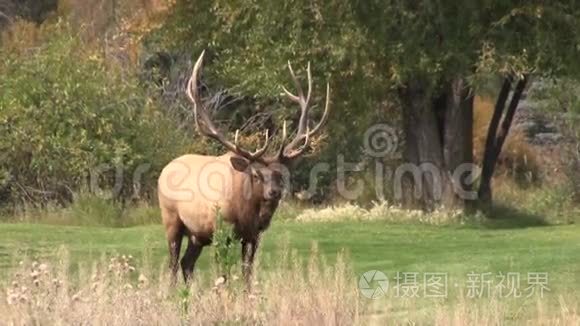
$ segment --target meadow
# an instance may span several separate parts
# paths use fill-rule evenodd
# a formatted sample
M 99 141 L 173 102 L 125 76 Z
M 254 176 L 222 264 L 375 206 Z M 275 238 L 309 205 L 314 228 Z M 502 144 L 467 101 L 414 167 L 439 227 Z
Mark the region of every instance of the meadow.
M 242 291 L 236 281 L 226 287 L 227 300 L 215 292 L 213 282 L 217 276 L 211 257 L 212 248 L 206 248 L 199 262 L 196 282 L 189 290 L 181 286 L 174 290 L 167 285 L 166 264 L 167 250 L 162 227 L 156 224 L 130 227 L 70 226 L 27 223 L 0 223 L 0 271 L 2 287 L 9 289 L 18 271 L 25 274 L 43 264 L 66 264 L 66 278 L 70 279 L 69 300 L 91 282 L 98 273 L 100 263 L 109 266 L 109 278 L 112 265 L 124 266 L 128 260 L 135 270 L 126 271 L 126 280 L 120 283 L 110 282 L 107 297 L 117 303 L 107 305 L 100 294 L 98 301 L 86 304 L 93 309 L 113 309 L 118 305 L 142 306 L 146 297 L 167 306 L 156 312 L 157 317 L 165 315 L 195 324 L 208 322 L 249 324 L 279 321 L 294 324 L 318 322 L 325 324 L 376 323 L 483 324 L 524 323 L 528 322 L 554 324 L 577 325 L 579 296 L 574 291 L 580 284 L 580 267 L 576 256 L 580 249 L 580 227 L 576 225 L 541 225 L 531 220 L 455 223 L 444 225 L 431 225 L 380 220 L 340 219 L 329 221 L 301 221 L 279 217 L 264 235 L 259 253 L 255 290 L 249 294 Z M 390 282 L 388 288 L 375 299 L 368 299 L 359 289 L 362 273 L 374 270 L 384 273 Z M 446 296 L 426 297 L 425 277 L 433 273 L 446 276 Z M 121 290 L 134 283 L 135 288 L 125 291 L 144 291 L 139 285 L 142 277 L 155 284 L 161 297 L 144 293 L 135 293 L 128 297 Z M 528 289 L 530 273 L 545 275 L 545 291 L 540 295 L 538 286 L 535 293 Z M 500 293 L 500 276 L 517 275 L 517 283 L 511 284 L 512 296 Z M 49 312 L 36 317 L 57 322 L 55 312 Z M 246 303 L 248 296 L 262 298 L 258 308 L 251 303 Z M 133 315 L 128 312 L 116 323 L 129 323 Z M 110 322 L 105 316 L 94 316 L 96 324 Z M 35 319 L 35 314 L 18 315 L 14 310 L 9 310 L 16 316 Z M 380 288 L 376 281 L 369 283 L 372 288 Z M 240 275 L 237 268 L 233 274 L 235 280 Z M 0 310 L 10 307 L 0 302 Z M 401 292 L 403 287 L 416 293 Z M 401 280 L 404 273 L 408 275 L 406 281 Z M 247 315 L 249 310 L 259 315 Z M 162 323 L 156 319 L 147 322 Z
M 282 244 L 294 250 L 301 256 L 307 256 L 313 244 L 317 244 L 322 254 L 330 258 L 344 250 L 352 259 L 353 270 L 359 273 L 374 269 L 391 273 L 399 271 L 442 271 L 457 275 L 465 274 L 471 271 L 491 272 L 508 271 L 554 271 L 553 277 L 567 281 L 580 282 L 580 267 L 577 263 L 576 253 L 580 250 L 580 226 L 574 225 L 502 229 L 492 229 L 482 226 L 441 226 L 393 224 L 380 221 L 358 221 L 302 222 L 287 220 L 275 222 L 263 237 L 261 248 L 263 257 L 275 253 Z M 162 225 L 155 225 L 124 228 L 59 226 L 38 224 L 0 224 L 0 268 L 5 271 L 23 256 L 39 260 L 51 260 L 60 246 L 64 246 L 70 251 L 73 264 L 95 260 L 103 255 L 126 254 L 140 259 L 145 255 L 149 255 L 155 265 L 162 264 L 168 253 Z M 200 260 L 201 269 L 207 267 L 209 253 L 205 253 Z
M 504 1 L 407 3 L 403 1 L 327 1 L 80 0 L 34 1 L 0 0 L 0 237 L 0 325 L 580 325 L 580 144 L 577 53 L 569 53 L 580 40 L 580 12 L 574 3 Z M 292 104 L 279 95 L 291 82 L 285 68 L 291 60 L 302 83 L 309 85 L 306 100 L 299 104 L 303 117 L 325 122 L 324 88 L 331 113 L 322 135 L 306 138 L 300 151 L 309 150 L 299 165 L 279 159 L 292 169 L 292 188 L 263 235 L 250 287 L 242 280 L 240 264 L 224 267 L 222 229 L 213 234 L 214 244 L 204 249 L 191 284 L 170 284 L 168 249 L 157 200 L 159 174 L 169 161 L 186 153 L 222 155 L 225 148 L 204 136 L 184 87 L 196 85 L 218 128 L 237 144 L 257 148 L 265 130 L 275 145 L 285 145 L 286 121 L 291 136 L 309 128 Z M 437 198 L 435 184 L 414 201 L 398 191 L 429 186 L 427 177 L 416 180 L 406 189 L 392 174 L 408 163 L 433 165 L 446 175 L 468 163 L 490 171 L 463 186 L 493 185 L 493 193 L 479 193 L 479 212 L 472 212 L 473 198 Z M 188 83 L 194 60 L 206 52 L 206 73 Z M 362 185 L 358 196 L 345 196 L 341 189 Z M 310 103 L 311 63 L 314 86 L 311 116 L 304 107 Z M 239 262 L 239 243 L 224 256 Z M 445 178 L 444 188 L 457 185 Z M 313 174 L 326 165 L 328 173 Z

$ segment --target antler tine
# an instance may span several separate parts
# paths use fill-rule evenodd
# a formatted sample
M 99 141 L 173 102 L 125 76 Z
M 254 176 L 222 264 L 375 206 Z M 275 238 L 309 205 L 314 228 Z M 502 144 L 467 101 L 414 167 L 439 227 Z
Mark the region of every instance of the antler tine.
M 269 130 L 267 129 L 266 128 L 265 135 L 265 142 L 263 146 L 255 151 L 255 152 L 251 154 L 252 156 L 259 157 L 263 155 L 266 151 L 270 144 Z
M 282 87 L 282 88 L 284 92 L 291 100 L 295 102 L 300 103 L 300 98 L 297 96 L 293 94 L 289 91 L 283 86 Z
M 197 88 L 197 80 L 202 64 L 205 51 L 203 51 L 195 64 L 190 78 L 187 84 L 186 93 L 187 96 L 193 105 L 194 113 L 194 119 L 197 130 L 202 134 L 218 141 L 224 145 L 228 150 L 253 161 L 261 160 L 261 156 L 265 153 L 270 142 L 268 137 L 268 133 L 266 133 L 266 142 L 263 147 L 252 154 L 238 145 L 239 135 L 239 130 L 236 131 L 234 144 L 226 139 L 226 138 L 213 123 L 200 100 Z M 201 124 L 199 120 L 201 116 Z
M 206 50 L 204 50 L 193 67 L 191 76 L 187 83 L 186 94 L 193 105 L 194 115 L 194 121 L 197 129 L 202 133 L 202 129 L 199 123 L 198 114 L 198 106 L 201 106 L 197 94 L 197 78 L 203 59 Z
M 318 124 L 314 127 L 310 133 L 312 135 L 316 134 L 325 124 L 328 118 L 330 110 L 330 87 L 328 83 L 327 82 L 326 99 L 325 103 L 325 107 L 322 118 L 321 119 Z
M 306 99 L 303 92 L 302 87 L 295 74 L 289 61 L 288 65 L 290 73 L 298 93 L 298 96 L 293 95 L 285 89 L 286 94 L 295 102 L 299 104 L 301 113 L 298 124 L 298 129 L 296 133 L 296 137 L 292 140 L 288 146 L 290 148 L 297 146 L 300 141 L 301 141 L 308 123 L 309 104 L 310 98 L 312 91 L 312 81 L 310 63 L 309 61 L 307 68 L 308 86 L 308 91 Z
M 307 68 L 308 90 L 305 98 L 302 87 L 289 61 L 288 66 L 293 81 L 296 87 L 298 96 L 293 94 L 283 87 L 284 93 L 288 96 L 290 100 L 299 104 L 301 113 L 299 119 L 296 133 L 293 139 L 287 145 L 286 123 L 284 127 L 282 146 L 277 156 L 269 159 L 270 160 L 276 159 L 280 161 L 294 158 L 300 155 L 308 148 L 311 138 L 321 130 L 328 120 L 330 109 L 330 86 L 327 82 L 326 93 L 326 99 L 324 111 L 321 119 L 315 127 L 311 129 L 309 125 L 309 105 L 313 89 L 313 84 L 310 61 L 308 63 Z
M 311 132 L 310 134 L 309 129 L 309 127 L 307 127 L 306 133 L 304 137 L 306 139 L 305 140 L 302 146 L 299 148 L 292 151 L 288 154 L 284 154 L 287 159 L 292 159 L 302 154 L 306 149 L 309 145 Z
M 287 138 L 287 124 L 286 120 L 284 120 L 283 125 L 283 134 L 282 143 L 286 143 L 285 142 Z M 580 144 L 579 145 L 580 147 Z
M 321 119 L 316 126 L 312 129 L 309 128 L 308 123 L 308 118 L 304 119 L 304 121 L 306 132 L 301 132 L 301 124 L 298 128 L 297 134 L 294 140 L 284 148 L 283 152 L 289 152 L 289 154 L 283 154 L 287 159 L 291 159 L 296 157 L 302 154 L 306 149 L 308 147 L 310 138 L 319 132 L 326 123 L 328 119 L 330 110 L 330 87 L 328 83 L 327 84 L 326 97 L 325 108 Z M 306 139 L 300 148 L 293 150 L 292 148 L 296 146 L 302 139 Z M 301 123 L 303 117 L 301 115 Z
M 253 159 L 257 159 L 263 155 L 269 147 L 270 143 L 270 141 L 269 132 L 267 128 L 265 131 L 265 141 L 263 146 L 259 148 L 254 152 L 250 153 L 248 153 L 251 158 Z M 239 145 L 239 129 L 237 129 L 235 135 L 234 143 L 238 151 L 244 151 Z
M 205 49 L 201 54 L 193 68 L 192 75 L 189 80 L 187 86 L 186 93 L 189 99 L 193 103 L 194 111 L 194 120 L 196 127 L 202 134 L 215 139 L 221 142 L 226 140 L 210 119 L 199 97 L 197 86 L 197 79 L 200 71 L 203 65 L 203 60 L 205 53 Z M 201 116 L 203 127 L 202 127 L 198 118 Z
M 288 61 L 288 68 L 297 91 L 297 96 L 293 94 L 283 87 L 285 93 L 295 101 L 301 103 L 304 99 L 304 94 L 300 83 L 297 78 L 293 69 L 290 61 Z
M 287 139 L 287 123 L 285 119 L 283 123 L 283 128 L 281 144 L 277 154 L 275 157 L 277 160 L 281 160 L 284 156 L 284 152 Z
M 307 69 L 308 87 L 308 91 L 306 101 L 306 103 L 309 103 L 311 96 L 313 83 L 312 80 L 311 71 L 311 67 L 310 62 L 308 62 Z

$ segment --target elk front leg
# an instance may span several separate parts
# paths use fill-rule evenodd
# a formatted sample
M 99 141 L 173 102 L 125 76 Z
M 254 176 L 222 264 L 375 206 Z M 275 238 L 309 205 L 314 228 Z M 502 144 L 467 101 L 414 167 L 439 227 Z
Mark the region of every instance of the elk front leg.
M 195 265 L 195 264 L 201 253 L 204 246 L 196 240 L 194 236 L 191 236 L 188 242 L 188 246 L 184 255 L 181 260 L 181 264 L 183 276 L 184 280 L 187 285 L 191 279 Z
M 242 240 L 242 274 L 246 283 L 249 287 L 251 284 L 251 279 L 252 273 L 253 263 L 259 242 L 258 238 L 248 240 Z

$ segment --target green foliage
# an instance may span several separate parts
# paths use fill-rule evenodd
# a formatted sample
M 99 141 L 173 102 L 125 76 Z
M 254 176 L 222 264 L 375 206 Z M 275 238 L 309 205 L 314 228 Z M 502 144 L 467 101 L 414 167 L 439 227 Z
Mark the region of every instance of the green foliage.
M 111 226 L 113 227 L 121 225 L 121 221 L 123 210 L 120 204 L 112 202 L 107 199 L 86 193 L 82 193 L 75 197 L 73 203 L 65 210 L 74 224 L 81 225 L 90 225 Z
M 331 116 L 325 132 L 328 136 L 314 159 L 303 161 L 293 172 L 293 185 L 299 190 L 307 185 L 310 167 L 320 161 L 326 161 L 331 164 L 330 171 L 335 170 L 337 154 L 342 154 L 348 157 L 358 157 L 361 153 L 362 136 L 366 128 L 374 122 L 385 122 L 394 123 L 397 119 L 392 106 L 388 105 L 389 94 L 385 91 L 390 83 L 386 73 L 387 69 L 382 57 L 369 39 L 364 27 L 360 25 L 353 3 L 341 1 L 236 1 L 226 0 L 204 1 L 178 1 L 165 25 L 149 37 L 147 43 L 150 49 L 171 51 L 177 53 L 187 53 L 193 60 L 204 49 L 208 49 L 204 79 L 211 85 L 218 85 L 251 99 L 260 110 L 274 111 L 274 124 L 281 127 L 283 119 L 294 125 L 297 121 L 298 107 L 280 96 L 282 84 L 291 89 L 293 85 L 289 77 L 287 62 L 291 61 L 296 72 L 305 83 L 305 67 L 311 61 L 314 83 L 312 119 L 319 119 L 325 95 L 325 84 L 329 81 L 331 88 Z M 322 175 L 319 183 L 326 193 L 335 176 L 330 173 Z
M 213 256 L 213 260 L 217 269 L 218 274 L 227 277 L 231 274 L 232 268 L 236 265 L 240 258 L 240 248 L 239 241 L 237 241 L 234 233 L 233 226 L 225 221 L 218 207 L 216 209 L 216 224 L 214 233 L 212 238 Z
M 133 188 L 133 175 L 139 166 L 150 165 L 148 169 L 139 182 L 145 185 L 145 191 L 149 191 L 154 186 L 155 174 L 171 159 L 183 151 L 186 138 L 139 85 L 138 80 L 129 69 L 124 70 L 107 62 L 101 52 L 94 50 L 81 40 L 66 23 L 60 22 L 42 27 L 41 36 L 42 42 L 34 48 L 5 47 L 0 49 L 0 55 L 3 59 L 0 65 L 0 171 L 10 175 L 9 191 L 13 200 L 63 199 L 87 184 L 89 174 L 93 169 L 106 165 L 120 170 L 123 174 L 122 195 L 129 195 Z M 102 178 L 100 186 L 106 189 L 114 184 L 115 169 L 111 168 Z
M 208 47 L 214 55 L 214 77 L 230 85 L 240 86 L 243 91 L 260 96 L 275 96 L 279 91 L 278 84 L 287 78 L 283 69 L 288 58 L 303 66 L 309 59 L 315 63 L 314 76 L 325 73 L 340 81 L 363 76 L 367 86 L 379 81 L 384 89 L 423 76 L 434 82 L 459 74 L 472 75 L 475 66 L 482 72 L 495 73 L 548 71 L 552 73 L 569 73 L 571 66 L 578 68 L 574 58 L 578 55 L 579 33 L 576 22 L 580 14 L 571 0 L 548 5 L 543 1 L 474 1 L 467 3 L 452 1 L 435 2 L 429 1 L 307 1 L 303 0 L 281 1 L 244 1 L 234 0 L 200 1 L 181 0 L 177 3 L 167 23 L 156 35 L 158 42 L 170 48 L 197 53 Z
M 528 95 L 533 101 L 537 103 L 538 108 L 549 113 L 566 113 L 566 117 L 570 119 L 571 125 L 580 118 L 580 99 L 577 95 L 580 91 L 580 83 L 574 79 L 568 78 L 543 78 L 536 81 L 531 88 Z
M 337 155 L 341 154 L 353 161 L 360 160 L 364 131 L 374 123 L 398 124 L 396 90 L 410 80 L 426 79 L 435 87 L 458 75 L 471 78 L 475 85 L 492 75 L 534 73 L 576 77 L 579 37 L 577 19 L 580 15 L 572 0 L 548 4 L 544 1 L 420 1 L 300 0 L 280 1 L 258 0 L 178 0 L 171 8 L 165 23 L 158 28 L 159 19 L 138 19 L 142 11 L 135 1 L 120 1 L 118 15 L 136 16 L 131 19 L 120 19 L 119 30 L 133 31 L 136 42 L 153 29 L 143 40 L 143 48 L 150 52 L 165 51 L 177 55 L 185 53 L 193 60 L 204 49 L 208 49 L 205 81 L 210 87 L 230 89 L 230 94 L 240 95 L 248 111 L 274 111 L 273 122 L 280 127 L 284 119 L 295 125 L 297 108 L 280 96 L 280 84 L 292 86 L 285 66 L 289 59 L 302 77 L 308 61 L 312 62 L 315 86 L 312 103 L 320 103 L 313 111 L 313 118 L 318 119 L 326 81 L 331 83 L 332 111 L 325 140 L 315 143 L 322 151 L 298 165 L 293 174 L 295 189 L 299 190 L 307 185 L 310 168 L 319 161 L 330 162 L 330 171 L 335 171 Z M 124 178 L 122 196 L 127 197 L 132 190 L 132 173 L 143 164 L 151 164 L 141 182 L 147 192 L 154 187 L 155 175 L 168 160 L 184 152 L 191 137 L 179 128 L 139 84 L 132 67 L 121 67 L 108 60 L 107 52 L 86 43 L 66 23 L 43 23 L 37 44 L 6 44 L 0 51 L 0 157 L 0 201 L 65 198 L 86 184 L 89 171 L 104 164 L 122 167 Z M 80 3 L 82 13 L 77 19 L 86 19 L 96 26 L 118 21 L 106 9 Z M 327 194 L 336 175 L 330 172 L 320 176 L 319 184 Z M 197 152 L 218 152 L 203 140 L 194 145 Z M 224 117 L 236 127 L 243 123 L 237 111 Z M 107 188 L 114 184 L 112 171 L 101 179 L 100 186 Z M 15 39 L 25 39 L 28 33 L 14 31 Z M 189 67 L 171 67 L 172 72 L 187 71 Z M 132 47 L 121 41 L 111 47 Z M 189 106 L 182 106 L 184 112 L 190 113 Z
M 119 228 L 143 225 L 159 224 L 160 219 L 159 208 L 144 202 L 140 202 L 128 204 L 123 204 L 110 198 L 110 196 L 103 196 L 94 194 L 84 191 L 74 194 L 72 202 L 65 207 L 52 203 L 39 207 L 33 203 L 28 203 L 22 204 L 16 207 L 16 211 L 7 209 L 0 210 L 0 222 L 19 222 L 49 224 L 56 225 L 93 226 L 102 226 Z
M 570 74 L 579 70 L 575 58 L 579 52 L 580 33 L 577 22 L 580 14 L 574 1 L 563 1 L 553 4 L 542 1 L 491 1 L 487 0 L 466 2 L 448 1 L 433 2 L 428 0 L 408 2 L 375 0 L 358 2 L 361 25 L 366 26 L 390 65 L 391 78 L 400 83 L 424 77 L 435 85 L 456 75 L 475 77 L 479 74 L 518 74 L 544 72 L 556 74 Z
M 338 153 L 350 157 L 360 157 L 363 132 L 373 123 L 382 122 L 396 124 L 398 120 L 395 112 L 397 97 L 395 90 L 412 80 L 426 80 L 432 88 L 437 88 L 458 75 L 467 78 L 477 87 L 488 87 L 491 76 L 511 74 L 541 73 L 574 76 L 579 67 L 576 60 L 580 38 L 577 21 L 580 13 L 571 0 L 548 5 L 545 1 L 472 1 L 468 3 L 455 1 L 340 1 L 336 0 L 246 1 L 234 0 L 200 1 L 182 0 L 177 2 L 165 25 L 148 37 L 149 48 L 186 53 L 194 58 L 204 49 L 208 50 L 207 79 L 210 84 L 218 85 L 252 98 L 257 104 L 274 110 L 277 124 L 284 118 L 294 122 L 295 108 L 279 98 L 280 84 L 289 85 L 289 79 L 284 65 L 290 59 L 301 74 L 308 61 L 312 61 L 315 84 L 314 103 L 322 100 L 324 83 L 329 79 L 332 87 L 332 113 L 328 128 L 328 144 L 316 159 L 330 162 L 333 170 Z M 294 177 L 298 189 L 305 185 L 312 162 L 299 165 Z M 321 184 L 329 185 L 335 178 L 328 175 Z

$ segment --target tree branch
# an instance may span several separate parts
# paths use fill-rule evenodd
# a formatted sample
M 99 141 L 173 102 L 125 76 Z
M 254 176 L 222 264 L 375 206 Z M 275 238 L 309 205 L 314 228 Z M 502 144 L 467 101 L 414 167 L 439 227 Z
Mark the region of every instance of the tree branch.
M 493 167 L 489 163 L 495 164 L 495 159 L 494 155 L 495 153 L 497 132 L 509 94 L 511 90 L 512 82 L 512 77 L 510 76 L 505 78 L 494 108 L 494 112 L 488 128 L 483 160 L 483 177 L 489 173 L 493 173 Z
M 502 122 L 501 128 L 496 140 L 494 157 L 498 158 L 509 132 L 517 108 L 524 90 L 527 84 L 528 80 L 528 76 L 524 75 L 523 79 L 519 80 L 513 95 L 512 96 L 508 109 L 504 118 Z

